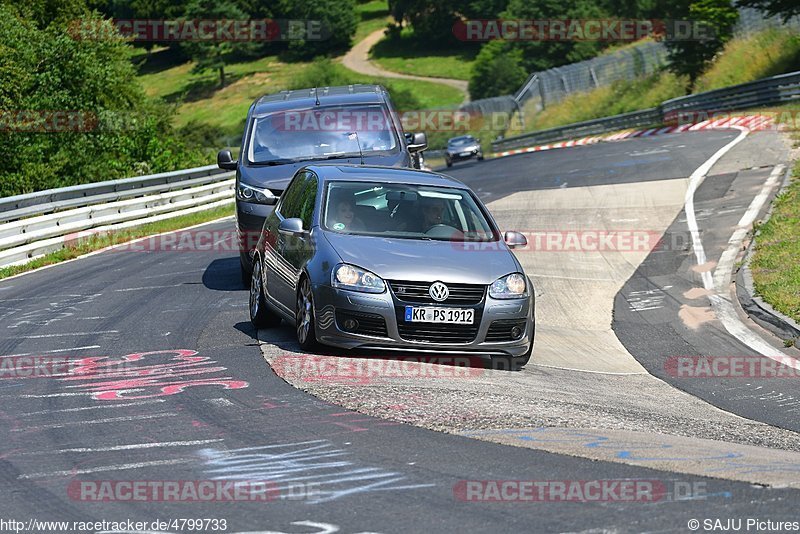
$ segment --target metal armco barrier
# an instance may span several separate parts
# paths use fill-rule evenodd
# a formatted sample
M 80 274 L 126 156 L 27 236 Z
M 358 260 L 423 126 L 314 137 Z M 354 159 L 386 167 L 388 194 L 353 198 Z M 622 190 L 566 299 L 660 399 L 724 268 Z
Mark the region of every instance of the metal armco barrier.
M 202 167 L 144 176 L 48 190 L 29 194 L 0 198 L 0 267 L 23 263 L 37 257 L 63 248 L 71 235 L 87 231 L 99 232 L 120 229 L 188 214 L 233 203 L 234 171 L 220 171 L 216 165 Z
M 563 126 L 514 136 L 493 142 L 492 149 L 497 152 L 528 146 L 539 143 L 546 143 L 590 135 L 612 132 L 618 130 L 656 125 L 669 121 L 679 120 L 682 114 L 701 111 L 707 113 L 744 110 L 750 108 L 782 104 L 800 99 L 800 72 L 793 72 L 733 86 L 673 99 L 663 102 L 657 107 Z

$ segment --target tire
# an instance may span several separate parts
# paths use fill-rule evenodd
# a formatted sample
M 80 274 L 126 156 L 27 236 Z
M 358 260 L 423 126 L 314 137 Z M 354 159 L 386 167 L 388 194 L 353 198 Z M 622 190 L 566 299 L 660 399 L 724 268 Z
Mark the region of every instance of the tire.
M 484 157 L 482 154 L 477 157 L 478 161 L 484 161 Z
M 265 299 L 261 273 L 262 267 L 259 259 L 256 257 L 253 266 L 253 271 L 250 281 L 250 292 L 249 309 L 251 322 L 256 329 L 274 327 L 280 325 L 282 319 L 269 308 Z
M 449 168 L 452 167 L 453 164 L 452 161 L 447 160 L 446 162 L 446 166 Z
M 303 276 L 300 281 L 297 294 L 296 305 L 296 334 L 298 343 L 303 350 L 307 352 L 311 352 L 319 348 L 319 344 L 316 338 L 313 297 L 310 281 L 306 276 Z

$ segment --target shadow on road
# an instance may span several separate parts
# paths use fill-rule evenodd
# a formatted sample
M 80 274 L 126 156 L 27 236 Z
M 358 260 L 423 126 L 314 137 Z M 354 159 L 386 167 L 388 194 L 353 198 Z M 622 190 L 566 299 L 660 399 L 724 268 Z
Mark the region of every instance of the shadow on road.
M 202 280 L 204 285 L 209 289 L 220 291 L 242 291 L 246 289 L 241 282 L 240 269 L 240 261 L 238 256 L 235 257 L 225 258 L 215 260 L 210 263 L 203 274 Z

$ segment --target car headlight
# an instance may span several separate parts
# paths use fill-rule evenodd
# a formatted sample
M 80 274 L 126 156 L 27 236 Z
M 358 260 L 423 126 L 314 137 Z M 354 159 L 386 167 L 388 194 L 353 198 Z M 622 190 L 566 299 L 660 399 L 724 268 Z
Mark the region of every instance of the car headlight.
M 489 289 L 489 294 L 492 298 L 499 299 L 507 299 L 522 298 L 527 296 L 527 286 L 525 276 L 520 273 L 513 273 L 498 279 L 492 283 Z
M 244 184 L 240 182 L 237 189 L 237 198 L 243 201 L 271 205 L 275 203 L 276 198 L 272 192 L 268 189 L 261 189 Z
M 384 281 L 378 276 L 371 272 L 349 264 L 338 264 L 332 273 L 332 284 L 334 287 L 362 292 L 375 293 L 381 293 L 385 291 L 386 285 Z

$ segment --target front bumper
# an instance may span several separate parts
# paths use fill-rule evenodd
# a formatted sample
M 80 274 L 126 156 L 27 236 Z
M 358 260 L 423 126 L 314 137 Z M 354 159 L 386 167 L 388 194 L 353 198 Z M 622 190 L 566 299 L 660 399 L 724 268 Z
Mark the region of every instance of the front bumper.
M 469 151 L 469 155 L 461 155 L 461 152 L 446 152 L 446 158 L 452 162 L 465 161 L 473 158 L 477 158 L 482 157 L 482 152 L 479 150 L 475 151 Z
M 402 311 L 406 305 L 421 306 L 432 306 L 424 303 L 411 303 L 398 300 L 390 288 L 382 294 L 368 294 L 334 288 L 326 283 L 314 287 L 317 339 L 324 344 L 345 349 L 389 350 L 446 353 L 493 355 L 518 357 L 526 355 L 529 351 L 535 333 L 534 302 L 532 297 L 516 300 L 494 300 L 486 292 L 480 303 L 475 305 L 456 305 L 436 304 L 440 307 L 475 308 L 477 328 L 473 338 L 470 333 L 462 336 L 470 340 L 452 340 L 459 335 L 451 333 L 460 329 L 454 325 L 443 326 L 442 342 L 413 339 L 415 327 L 426 331 L 428 323 L 405 323 Z M 503 334 L 503 328 L 509 329 L 513 324 L 525 329 L 521 338 L 496 341 Z M 361 330 L 369 333 L 357 333 L 345 330 L 343 323 L 348 317 L 364 322 Z M 385 326 L 383 331 L 380 318 Z M 492 333 L 488 341 L 486 335 Z

